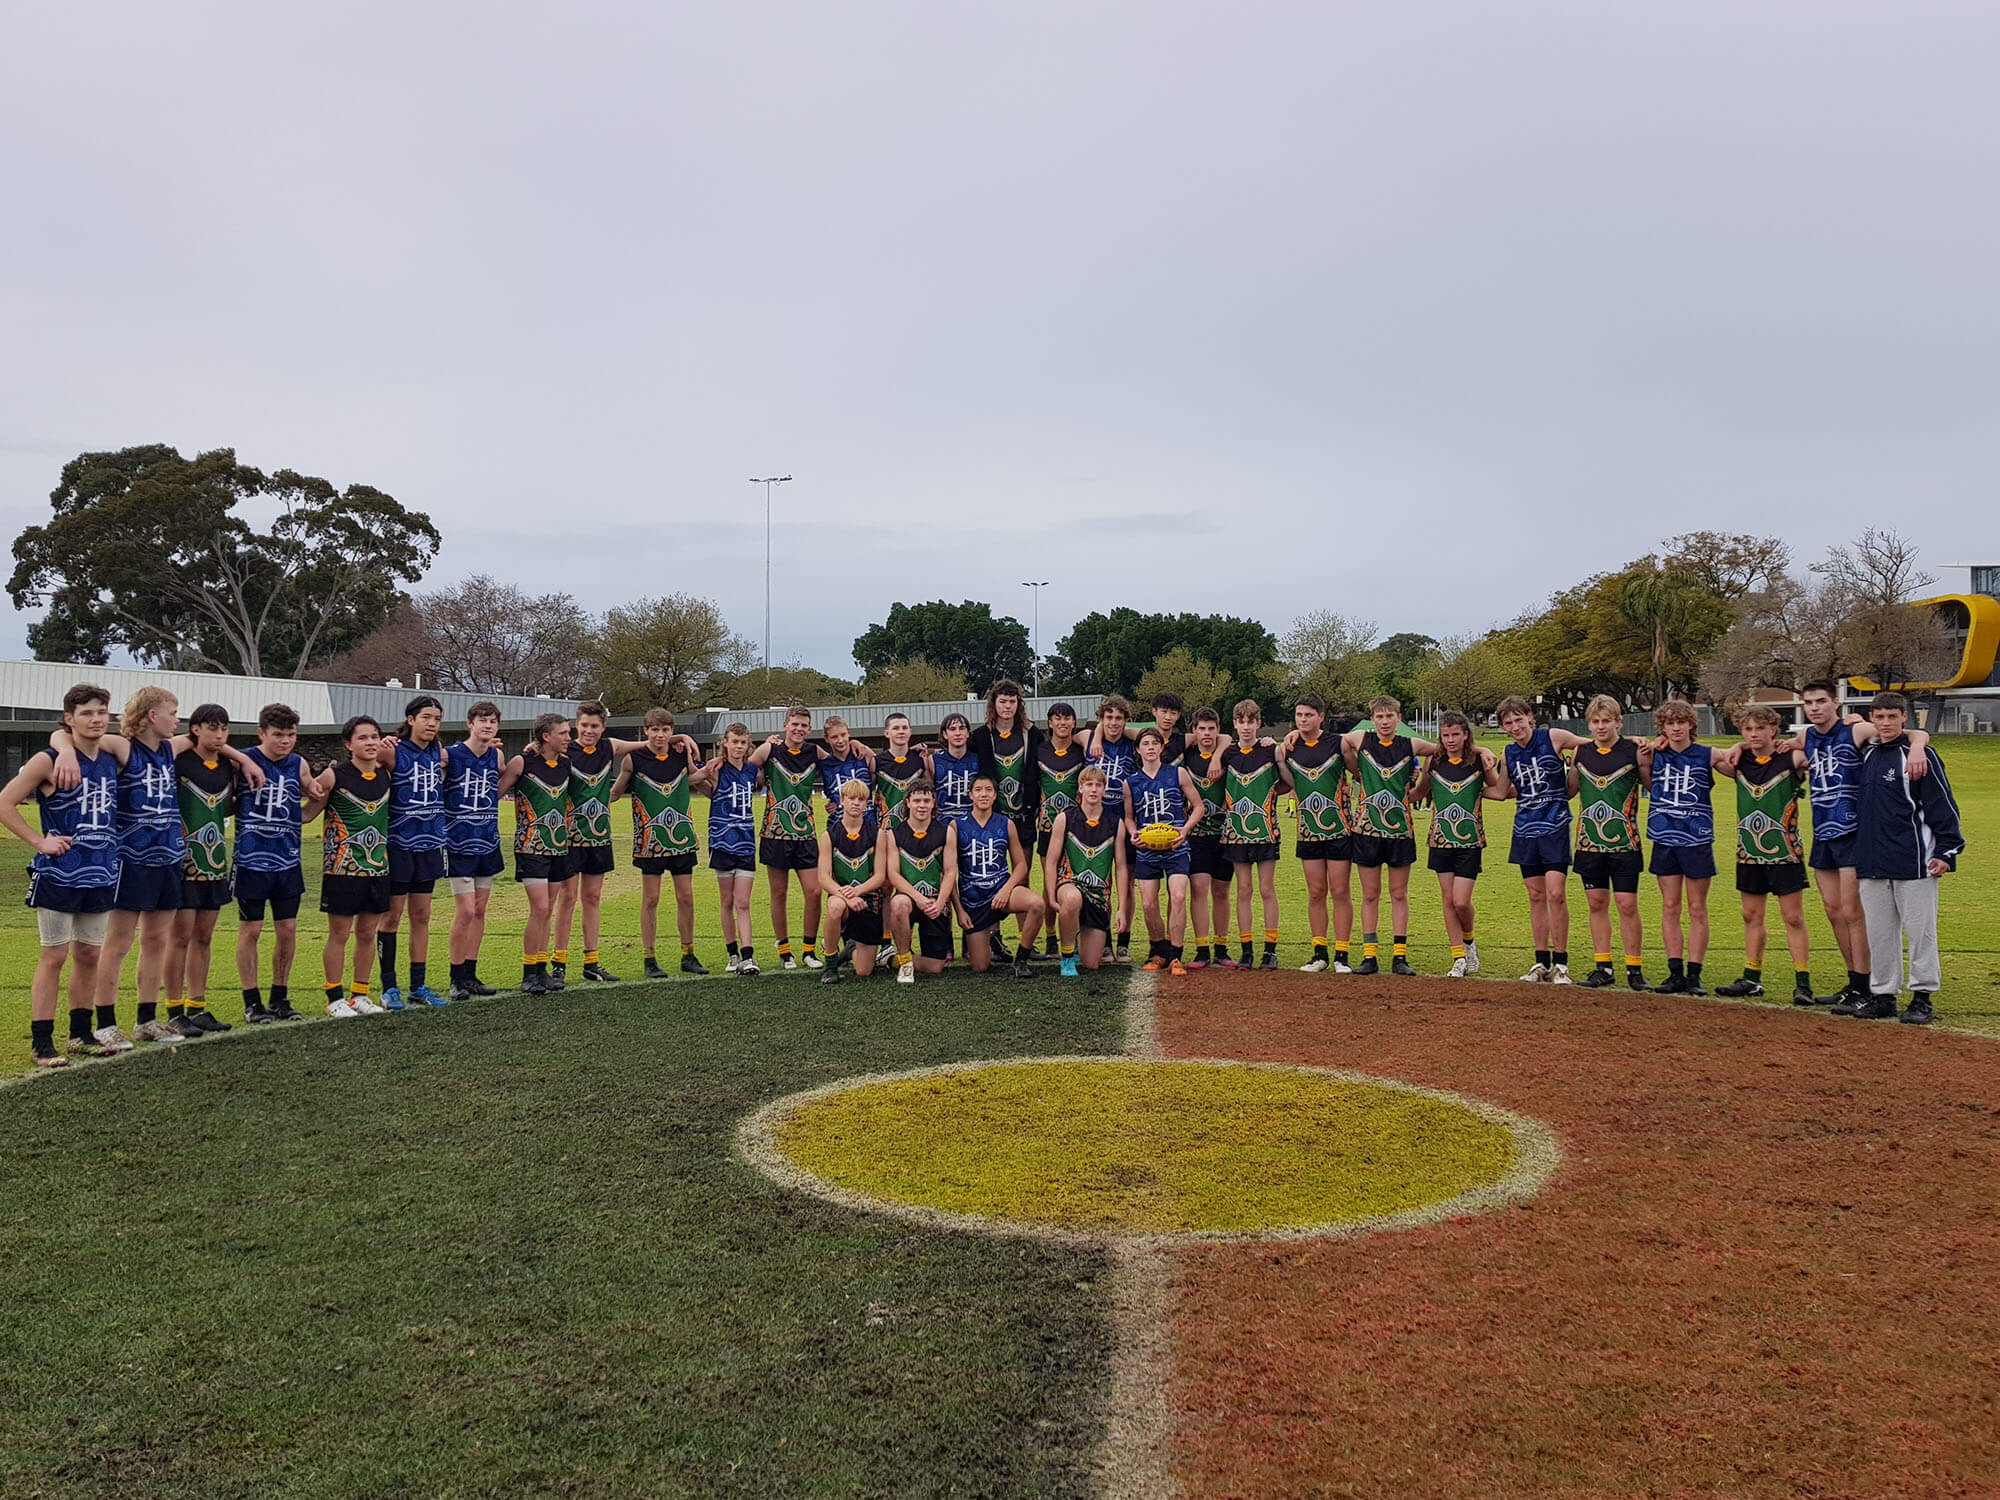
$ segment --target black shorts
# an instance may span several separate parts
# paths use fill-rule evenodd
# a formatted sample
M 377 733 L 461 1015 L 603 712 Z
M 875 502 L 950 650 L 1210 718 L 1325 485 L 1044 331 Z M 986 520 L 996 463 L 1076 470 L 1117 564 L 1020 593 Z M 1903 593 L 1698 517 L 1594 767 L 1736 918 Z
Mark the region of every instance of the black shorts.
M 756 859 L 750 854 L 711 849 L 709 856 L 709 868 L 719 874 L 754 873 Z
M 913 913 L 913 928 L 916 936 L 918 954 L 925 959 L 948 962 L 954 955 L 952 935 L 948 916 L 933 919 L 918 911 Z
M 352 916 L 367 914 L 387 914 L 391 903 L 391 882 L 388 876 L 348 876 L 329 874 L 322 877 L 320 910 L 327 915 Z
M 1358 866 L 1372 868 L 1407 868 L 1414 865 L 1416 857 L 1415 839 L 1411 836 L 1387 837 L 1356 833 L 1351 838 L 1353 849 L 1352 862 Z
M 861 948 L 877 948 L 884 940 L 884 926 L 878 898 L 862 911 L 845 910 L 841 919 L 841 935 L 843 940 Z
M 1079 930 L 1091 930 L 1110 935 L 1110 909 L 1105 903 L 1094 901 L 1086 894 L 1079 909 Z
M 515 856 L 515 877 L 517 882 L 542 881 L 555 886 L 565 883 L 576 873 L 571 864 L 571 857 L 568 853 L 552 856 L 518 852 Z
M 283 871 L 269 872 L 238 868 L 234 878 L 235 895 L 240 919 L 249 922 L 263 922 L 267 901 L 274 920 L 287 921 L 296 919 L 305 891 L 302 867 L 296 866 Z
M 817 840 L 780 839 L 766 836 L 759 841 L 758 863 L 772 869 L 799 870 L 817 870 L 818 864 Z
M 1573 867 L 1586 891 L 1608 889 L 1616 893 L 1636 894 L 1643 869 L 1643 857 L 1639 850 L 1608 852 L 1579 849 L 1576 853 Z
M 690 851 L 662 857 L 634 857 L 633 867 L 643 875 L 679 877 L 692 874 L 697 864 L 697 854 Z
M 1807 882 L 1806 867 L 1800 861 L 1764 864 L 1739 863 L 1736 868 L 1736 886 L 1740 893 L 1748 895 L 1781 896 L 1796 894 L 1804 890 Z
M 127 862 L 122 865 L 112 904 L 114 910 L 136 913 L 179 909 L 181 903 L 182 866 L 177 862 L 170 865 L 142 865 Z
M 184 874 L 181 887 L 181 910 L 220 911 L 233 899 L 233 887 L 230 879 L 198 879 Z
M 1052 829 L 1042 829 L 1037 832 L 1035 839 L 1035 848 L 1039 856 L 1046 856 L 1049 848 Z
M 1810 854 L 1810 867 L 1815 870 L 1831 870 L 1854 867 L 1857 863 L 1856 852 L 1858 833 L 1814 837 Z
M 1274 861 L 1279 857 L 1279 844 L 1276 840 L 1262 843 L 1224 843 L 1223 848 L 1226 858 L 1233 864 L 1253 864 Z
M 572 875 L 607 875 L 616 868 L 613 847 L 607 844 L 574 846 L 569 853 L 570 866 Z
M 1213 881 L 1228 883 L 1233 877 L 1234 866 L 1225 855 L 1220 840 L 1212 837 L 1194 837 L 1188 841 L 1190 875 L 1196 877 L 1206 875 Z
M 1656 843 L 1653 847 L 1649 872 L 1658 877 L 1678 876 L 1690 879 L 1711 879 L 1718 873 L 1712 845 L 1688 846 L 1661 845 Z
M 446 878 L 446 853 L 442 848 L 420 851 L 402 849 L 392 845 L 388 851 L 389 877 L 392 895 L 431 895 L 436 882 Z
M 1300 839 L 1295 842 L 1295 855 L 1302 861 L 1353 861 L 1355 857 L 1355 840 L 1350 834 L 1330 839 Z
M 505 861 L 498 847 L 491 850 L 474 853 L 447 850 L 446 859 L 446 877 L 452 879 L 478 879 L 495 877 L 504 872 Z
M 1427 864 L 1430 871 L 1468 879 L 1478 879 L 1483 867 L 1483 848 L 1432 847 L 1428 852 Z

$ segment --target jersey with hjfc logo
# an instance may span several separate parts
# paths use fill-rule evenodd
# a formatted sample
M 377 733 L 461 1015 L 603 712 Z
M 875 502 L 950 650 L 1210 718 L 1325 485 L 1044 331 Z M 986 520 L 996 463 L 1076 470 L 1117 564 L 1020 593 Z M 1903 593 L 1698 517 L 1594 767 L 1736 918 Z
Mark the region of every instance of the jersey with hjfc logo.
M 1182 771 L 1180 765 L 1162 765 L 1157 772 L 1149 773 L 1140 765 L 1133 768 L 1126 778 L 1126 789 L 1137 825 L 1141 827 L 1157 823 L 1167 823 L 1178 827 L 1186 824 L 1188 804 L 1181 782 Z
M 1107 815 L 1089 820 L 1078 807 L 1072 810 L 1066 819 L 1059 864 L 1059 883 L 1075 883 L 1087 902 L 1099 909 L 1107 908 L 1116 872 L 1116 840 L 1119 822 Z
M 1227 810 L 1223 839 L 1227 845 L 1250 845 L 1276 842 L 1275 810 L 1280 780 L 1278 753 L 1274 746 L 1258 744 L 1245 749 L 1233 744 L 1219 752 L 1224 766 L 1224 797 Z
M 933 776 L 937 789 L 937 817 L 951 821 L 971 813 L 971 785 L 979 770 L 979 758 L 969 750 L 963 755 L 955 755 L 947 750 L 934 751 L 932 757 Z
M 724 758 L 717 763 L 715 786 L 711 801 L 708 838 L 710 852 L 748 858 L 755 854 L 756 828 L 754 796 L 760 773 L 757 767 L 747 762 L 737 767 Z
M 1121 739 L 1104 744 L 1101 755 L 1089 758 L 1087 763 L 1104 769 L 1107 779 L 1105 794 L 1106 807 L 1116 810 L 1123 806 L 1123 781 L 1137 762 L 1134 742 L 1128 739 Z
M 1342 793 L 1346 770 L 1338 738 L 1323 734 L 1311 739 L 1299 738 L 1285 757 L 1293 781 L 1297 818 L 1297 836 L 1300 842 L 1320 842 L 1340 839 L 1349 832 L 1344 815 Z
M 1011 873 L 1009 833 L 1013 824 L 995 811 L 983 825 L 975 813 L 967 813 L 956 820 L 959 888 L 968 899 L 977 901 L 990 899 L 1005 884 Z
M 1851 726 L 1843 722 L 1824 732 L 1809 725 L 1805 733 L 1804 752 L 1806 756 L 1814 838 L 1840 838 L 1854 833 L 1858 827 L 1857 796 L 1861 758 Z
M 819 762 L 822 791 L 827 805 L 829 823 L 840 816 L 840 788 L 850 781 L 858 781 L 872 789 L 872 776 L 867 760 L 851 745 L 846 757 L 835 759 L 830 752 Z
M 1082 743 L 1075 739 L 1059 749 L 1049 737 L 1043 737 L 1037 741 L 1034 757 L 1039 797 L 1037 832 L 1048 833 L 1052 827 L 1055 816 L 1075 805 L 1079 776 L 1086 759 Z
M 336 765 L 333 787 L 323 815 L 323 870 L 326 875 L 372 878 L 388 875 L 388 834 L 392 793 L 392 778 L 377 771 L 362 771 L 349 760 Z
M 437 741 L 421 747 L 406 738 L 395 739 L 395 760 L 388 836 L 398 849 L 413 852 L 434 851 L 445 847 L 447 823 L 444 753 Z
M 678 747 L 661 756 L 648 749 L 633 752 L 629 758 L 631 777 L 628 787 L 633 803 L 633 859 L 661 859 L 696 853 L 697 842 L 691 815 L 690 758 Z
M 273 761 L 258 745 L 244 750 L 245 756 L 264 771 L 264 784 L 252 790 L 247 784 L 239 789 L 236 808 L 235 862 L 238 869 L 273 874 L 301 868 L 304 760 L 295 752 Z
M 1183 764 L 1194 777 L 1204 805 L 1204 816 L 1190 837 L 1217 840 L 1222 839 L 1227 819 L 1223 784 L 1207 779 L 1212 757 L 1191 745 L 1185 753 Z
M 1413 827 L 1408 806 L 1409 790 L 1416 764 L 1412 741 L 1406 736 L 1393 736 L 1386 741 L 1373 732 L 1362 740 L 1357 759 L 1360 796 L 1356 806 L 1356 832 L 1383 839 L 1400 839 L 1412 836 Z
M 129 741 L 128 760 L 118 776 L 118 833 L 121 859 L 128 864 L 152 867 L 181 866 L 185 854 L 178 791 L 177 756 L 170 741 L 151 748 L 135 737 Z
M 71 838 L 70 848 L 62 855 L 53 856 L 38 852 L 31 859 L 30 904 L 74 908 L 89 893 L 100 893 L 97 899 L 107 902 L 120 876 L 117 812 L 118 765 L 111 753 L 100 749 L 95 756 L 76 755 L 80 784 L 66 791 L 43 788 L 37 792 L 42 832 Z M 55 750 L 39 751 L 55 761 Z M 60 891 L 52 900 L 50 887 Z
M 186 750 L 175 759 L 185 852 L 183 875 L 190 879 L 211 881 L 228 879 L 230 869 L 227 823 L 234 799 L 235 781 L 233 769 L 219 758 L 211 762 L 196 749 Z
M 1713 780 L 1711 747 L 1695 744 L 1680 752 L 1667 747 L 1653 751 L 1647 835 L 1654 844 L 1672 847 L 1701 847 L 1713 844 L 1714 835 L 1712 794 Z
M 570 823 L 569 804 L 570 768 L 566 757 L 551 759 L 531 747 L 523 756 L 523 771 L 514 783 L 516 853 L 551 859 L 565 855 L 570 847 Z
M 1518 798 L 1513 830 L 1516 837 L 1540 837 L 1559 834 L 1568 837 L 1570 814 L 1565 765 L 1546 728 L 1536 728 L 1526 746 L 1510 740 L 1505 749 L 1506 768 Z
M 829 825 L 828 840 L 833 882 L 836 887 L 858 886 L 873 878 L 878 847 L 879 825 L 871 813 L 864 815 L 860 830 L 852 833 L 848 830 L 844 816 L 836 815 Z
M 453 855 L 474 856 L 500 851 L 498 783 L 502 768 L 502 755 L 497 745 L 489 745 L 484 752 L 474 753 L 463 741 L 448 746 L 446 764 L 446 847 Z
M 1800 775 L 1789 754 L 1758 757 L 1745 754 L 1736 765 L 1738 863 L 1760 865 L 1798 863 L 1803 854 L 1797 830 Z
M 616 778 L 617 759 L 609 745 L 601 740 L 590 746 L 573 743 L 568 750 L 570 841 L 571 848 L 608 847 L 612 841 L 610 819 L 610 794 Z
M 886 824 L 892 825 L 902 820 L 910 786 L 928 774 L 923 757 L 912 749 L 900 758 L 886 751 L 878 755 L 874 775 L 874 804 L 877 816 Z
M 1431 760 L 1429 794 L 1433 809 L 1428 846 L 1435 849 L 1476 849 L 1484 847 L 1483 804 L 1486 781 L 1483 762 L 1475 755 L 1453 757 L 1440 754 Z
M 1637 819 L 1641 788 L 1638 747 L 1631 739 L 1620 738 L 1607 748 L 1592 744 L 1576 750 L 1573 763 L 1578 775 L 1577 847 L 1580 852 L 1627 853 L 1641 848 Z
M 946 825 L 933 818 L 920 834 L 907 820 L 892 826 L 892 836 L 898 852 L 898 873 L 901 879 L 926 899 L 936 899 L 942 891 L 944 876 L 944 855 L 947 838 Z
M 816 838 L 813 793 L 819 774 L 818 751 L 810 743 L 795 753 L 788 745 L 781 744 L 772 749 L 764 764 L 767 792 L 763 830 L 764 837 L 780 840 L 810 841 Z

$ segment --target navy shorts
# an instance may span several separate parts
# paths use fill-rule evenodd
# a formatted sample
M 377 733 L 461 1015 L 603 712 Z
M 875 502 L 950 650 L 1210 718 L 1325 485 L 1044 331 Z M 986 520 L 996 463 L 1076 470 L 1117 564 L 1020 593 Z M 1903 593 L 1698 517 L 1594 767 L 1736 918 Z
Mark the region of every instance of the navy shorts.
M 1413 837 L 1384 837 L 1355 833 L 1351 838 L 1353 863 L 1359 866 L 1374 868 L 1406 868 L 1414 865 L 1416 857 L 1416 845 Z
M 1427 863 L 1430 871 L 1468 879 L 1479 879 L 1483 865 L 1483 848 L 1456 848 L 1445 847 L 1429 849 Z
M 1300 839 L 1295 842 L 1295 856 L 1302 861 L 1328 861 L 1351 862 L 1355 859 L 1355 840 L 1350 834 L 1331 839 Z
M 447 850 L 446 873 L 448 878 L 467 879 L 491 878 L 503 873 L 505 866 L 501 851 L 497 847 L 490 850 L 474 853 Z
M 1186 876 L 1191 872 L 1190 850 L 1184 845 L 1178 849 L 1156 852 L 1140 847 L 1135 850 L 1134 878 L 1143 881 L 1154 881 L 1167 879 L 1175 875 Z
M 1226 857 L 1219 839 L 1195 837 L 1188 840 L 1189 872 L 1193 877 L 1207 876 L 1213 881 L 1228 883 L 1233 877 L 1234 866 Z
M 1808 865 L 1815 870 L 1831 870 L 1854 867 L 1857 863 L 1856 852 L 1858 833 L 1850 833 L 1842 835 L 1814 836 Z
M 754 873 L 756 860 L 751 854 L 711 849 L 709 859 L 709 868 L 719 874 L 742 873 Z
M 1538 835 L 1513 835 L 1510 846 L 1509 862 L 1520 867 L 1524 879 L 1537 877 L 1550 872 L 1568 872 L 1571 860 L 1568 836 L 1565 831 Z
M 1801 893 L 1807 881 L 1805 866 L 1798 862 L 1759 864 L 1739 862 L 1736 868 L 1736 883 L 1739 893 L 1746 895 L 1781 896 Z
M 238 868 L 234 877 L 235 892 L 240 920 L 259 923 L 264 920 L 267 901 L 272 918 L 281 921 L 295 920 L 305 892 L 305 885 L 302 868 L 295 866 L 284 871 L 270 872 Z
M 1690 879 L 1711 879 L 1718 873 L 1712 845 L 1686 846 L 1663 845 L 1654 843 L 1649 869 L 1655 877 L 1671 877 L 1678 876 Z
M 1643 867 L 1643 858 L 1639 850 L 1605 852 L 1578 849 L 1574 867 L 1586 891 L 1608 889 L 1616 893 L 1636 894 Z
M 969 898 L 961 893 L 960 900 L 964 916 L 964 930 L 968 935 L 986 932 L 999 926 L 1005 914 L 994 910 L 988 900 Z
M 633 860 L 634 868 L 643 875 L 678 877 L 691 874 L 695 868 L 697 856 L 693 851 L 661 857 L 638 857 Z
M 614 849 L 609 845 L 583 845 L 573 847 L 569 854 L 571 873 L 575 875 L 607 875 L 615 869 Z
M 233 897 L 232 883 L 227 877 L 220 879 L 198 879 L 184 875 L 181 888 L 181 910 L 218 911 L 224 908 Z
M 392 895 L 431 895 L 438 880 L 446 878 L 446 853 L 443 848 L 415 851 L 391 845 L 388 850 L 389 880 Z
M 157 866 L 128 863 L 121 864 L 119 881 L 113 898 L 112 910 L 139 913 L 163 910 L 178 910 L 181 904 L 182 867 L 179 863 Z
M 766 837 L 759 841 L 758 862 L 769 868 L 793 870 L 818 870 L 817 840 L 782 839 Z

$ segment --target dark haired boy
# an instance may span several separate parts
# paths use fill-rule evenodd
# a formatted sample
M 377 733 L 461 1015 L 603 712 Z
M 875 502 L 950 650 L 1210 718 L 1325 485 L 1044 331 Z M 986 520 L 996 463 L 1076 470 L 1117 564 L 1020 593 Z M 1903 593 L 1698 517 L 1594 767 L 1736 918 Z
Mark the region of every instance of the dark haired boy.
M 1222 781 L 1226 814 L 1223 836 L 1224 855 L 1243 868 L 1244 880 L 1235 888 L 1241 952 L 1238 967 L 1276 970 L 1279 929 L 1279 909 L 1275 878 L 1280 842 L 1275 820 L 1278 791 L 1292 784 L 1279 748 L 1268 739 L 1261 739 L 1261 709 L 1255 700 L 1243 699 L 1232 710 L 1236 742 L 1220 750 L 1211 760 L 1208 779 Z M 1261 896 L 1264 922 L 1264 950 L 1261 962 L 1254 959 L 1251 907 L 1253 883 Z M 1220 948 L 1224 934 L 1217 933 Z
M 468 707 L 466 736 L 446 748 L 445 793 L 446 827 L 446 876 L 454 907 L 448 935 L 450 999 L 492 996 L 497 991 L 481 979 L 476 970 L 494 881 L 504 868 L 499 829 L 499 804 L 512 788 L 514 776 L 497 741 L 501 717 L 497 704 L 483 699 Z
M 297 918 L 305 887 L 302 864 L 302 827 L 321 812 L 325 802 L 296 747 L 300 716 L 287 705 L 273 703 L 259 712 L 257 744 L 243 753 L 264 773 L 262 785 L 239 788 L 235 812 L 234 881 L 239 920 L 236 960 L 246 1023 L 304 1019 L 289 1000 L 289 980 L 297 946 Z M 268 908 L 275 927 L 270 1002 L 267 1008 L 259 986 L 259 946 Z
M 410 919 L 410 1004 L 439 1007 L 447 1001 L 427 984 L 427 962 L 435 884 L 446 877 L 447 810 L 445 793 L 448 759 L 440 740 L 443 711 L 439 699 L 423 693 L 406 702 L 401 728 L 381 749 L 381 760 L 391 776 L 388 857 L 391 906 L 375 928 L 375 942 L 382 983 L 383 1008 L 401 1011 L 406 1004 L 398 981 L 399 928 L 406 909 Z
M 220 912 L 233 896 L 227 831 L 237 779 L 234 767 L 221 755 L 228 742 L 230 722 L 226 708 L 209 702 L 197 707 L 187 721 L 192 744 L 175 758 L 184 847 L 181 906 L 176 913 L 166 961 L 165 984 L 168 1024 L 189 1038 L 232 1029 L 208 1009 L 205 989 L 211 968 L 212 940 Z
M 773 934 L 782 970 L 823 968 L 817 951 L 822 902 L 818 876 L 818 844 L 813 803 L 823 748 L 808 742 L 812 725 L 811 710 L 798 705 L 787 710 L 782 734 L 772 735 L 750 755 L 750 763 L 761 770 L 766 784 L 765 808 L 756 860 L 766 868 Z M 804 924 L 801 958 L 795 961 L 792 953 L 788 909 L 790 881 L 795 873 L 801 888 Z
M 681 952 L 680 973 L 699 976 L 708 973 L 694 953 L 693 873 L 700 851 L 690 810 L 695 781 L 702 768 L 699 747 L 691 737 L 675 732 L 672 712 L 655 706 L 644 717 L 645 748 L 629 752 L 611 792 L 612 801 L 625 794 L 632 799 L 633 866 L 642 876 L 640 927 L 645 978 L 668 978 L 656 957 L 658 913 L 664 879 L 673 881 Z

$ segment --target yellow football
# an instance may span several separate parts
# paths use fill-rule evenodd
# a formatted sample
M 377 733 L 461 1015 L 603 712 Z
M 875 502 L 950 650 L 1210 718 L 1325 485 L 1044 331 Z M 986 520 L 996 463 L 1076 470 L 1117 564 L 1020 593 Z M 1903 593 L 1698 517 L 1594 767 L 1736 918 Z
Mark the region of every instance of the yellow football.
M 1139 829 L 1138 838 L 1141 845 L 1149 850 L 1164 851 L 1173 848 L 1179 839 L 1181 831 L 1178 825 L 1165 822 L 1155 822 Z

